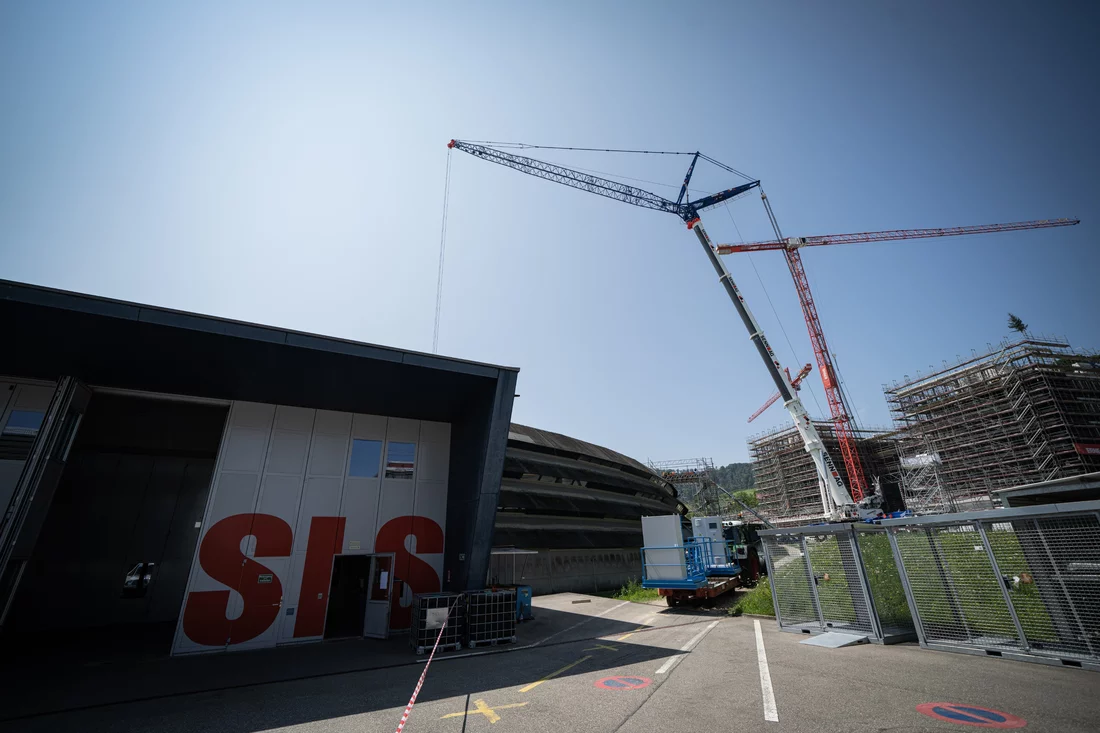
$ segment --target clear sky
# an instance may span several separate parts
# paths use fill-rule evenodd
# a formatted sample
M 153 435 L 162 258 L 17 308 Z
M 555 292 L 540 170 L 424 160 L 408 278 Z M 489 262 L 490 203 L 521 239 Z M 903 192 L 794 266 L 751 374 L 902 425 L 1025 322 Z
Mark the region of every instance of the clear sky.
M 1078 2 L 530 3 L 0 2 L 0 277 L 423 351 L 431 350 L 445 165 L 449 138 L 704 152 L 762 180 L 787 236 L 1077 216 L 1081 225 L 1056 230 L 807 250 L 803 253 L 825 330 L 863 425 L 890 424 L 881 385 L 1007 337 L 1006 312 L 1015 311 L 1038 333 L 1066 336 L 1076 347 L 1099 348 L 1100 106 L 1100 5 Z M 745 420 L 770 394 L 772 384 L 693 235 L 675 217 L 602 199 L 454 153 L 439 352 L 522 368 L 513 419 L 602 444 L 643 460 L 706 456 L 720 463 L 747 458 L 746 436 L 786 420 L 778 404 L 751 426 Z M 794 370 L 813 356 L 782 254 L 763 253 L 727 261 L 782 360 Z M 674 185 L 683 176 L 685 159 L 548 153 L 544 159 Z M 760 200 L 750 197 L 703 215 L 716 242 L 769 236 Z M 802 396 L 815 416 L 828 409 L 816 374 Z M 712 168 L 699 173 L 700 189 L 722 188 L 739 180 Z M 640 185 L 674 197 L 675 188 Z

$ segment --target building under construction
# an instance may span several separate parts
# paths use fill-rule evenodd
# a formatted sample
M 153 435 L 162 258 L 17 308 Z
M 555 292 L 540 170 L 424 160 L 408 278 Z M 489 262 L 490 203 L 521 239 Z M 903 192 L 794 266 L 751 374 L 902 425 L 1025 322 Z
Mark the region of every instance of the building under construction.
M 759 504 L 758 510 L 779 526 L 791 526 L 825 519 L 818 475 L 812 459 L 806 451 L 804 441 L 792 423 L 778 429 L 752 437 L 749 441 L 755 488 Z M 877 476 L 884 484 L 895 481 L 899 471 L 896 433 L 870 430 L 854 430 L 858 450 L 866 476 L 873 481 Z M 835 457 L 840 455 L 839 444 L 831 423 L 827 421 L 814 421 L 815 425 L 828 452 Z M 844 464 L 837 460 L 836 465 L 846 484 L 850 486 Z
M 1065 340 L 1029 337 L 1006 343 L 937 371 L 885 388 L 886 397 L 901 436 L 900 480 L 907 505 L 915 511 L 925 513 L 990 507 L 994 490 L 1100 470 L 1100 355 L 1073 351 Z

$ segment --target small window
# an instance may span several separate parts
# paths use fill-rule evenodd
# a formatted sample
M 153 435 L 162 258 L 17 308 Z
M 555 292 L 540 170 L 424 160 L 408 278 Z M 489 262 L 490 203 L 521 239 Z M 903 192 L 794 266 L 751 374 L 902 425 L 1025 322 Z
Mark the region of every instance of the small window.
M 133 565 L 125 577 L 122 592 L 122 598 L 141 598 L 145 596 L 152 579 L 156 564 L 151 562 L 140 562 Z
M 379 474 L 382 446 L 382 441 L 373 440 L 353 439 L 351 458 L 348 475 L 354 477 L 377 478 Z
M 716 529 L 718 528 L 718 524 L 714 522 L 710 522 L 712 523 L 709 523 L 709 528 L 712 529 Z
M 13 410 L 10 414 L 8 420 L 1 434 L 10 435 L 35 436 L 40 429 L 44 416 L 44 412 L 39 411 L 21 410 Z
M 414 463 L 416 447 L 415 443 L 393 442 L 388 444 L 385 472 L 385 479 L 412 479 L 414 472 Z

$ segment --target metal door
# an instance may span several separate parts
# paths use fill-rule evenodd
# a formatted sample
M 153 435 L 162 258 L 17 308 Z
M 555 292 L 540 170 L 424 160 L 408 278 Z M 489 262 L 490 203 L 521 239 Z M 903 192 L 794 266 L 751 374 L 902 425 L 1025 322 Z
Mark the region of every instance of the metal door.
M 364 619 L 363 633 L 364 637 L 384 638 L 388 635 L 393 579 L 393 571 L 394 553 L 371 555 L 370 584 Z
M 0 508 L 4 512 L 0 519 L 0 625 L 2 623 L 38 537 L 91 395 L 90 390 L 75 377 L 61 377 L 8 506 Z

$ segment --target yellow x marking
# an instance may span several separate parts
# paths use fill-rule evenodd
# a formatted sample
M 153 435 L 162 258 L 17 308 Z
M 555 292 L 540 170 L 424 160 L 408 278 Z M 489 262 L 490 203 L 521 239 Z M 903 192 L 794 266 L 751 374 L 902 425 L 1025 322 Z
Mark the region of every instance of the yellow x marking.
M 485 716 L 491 725 L 501 720 L 501 717 L 497 714 L 497 710 L 511 709 L 526 706 L 529 702 L 501 705 L 491 707 L 482 699 L 474 700 L 475 709 L 444 715 L 439 719 L 462 717 L 479 714 Z
M 607 645 L 599 644 L 590 648 L 584 649 L 584 651 L 603 649 L 608 650 L 617 651 L 617 647 Z

